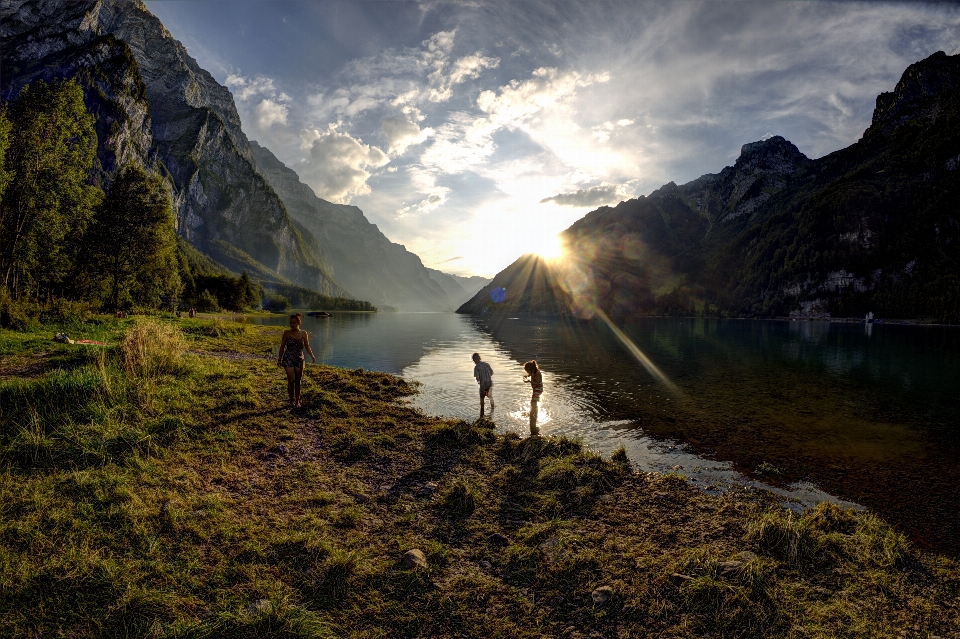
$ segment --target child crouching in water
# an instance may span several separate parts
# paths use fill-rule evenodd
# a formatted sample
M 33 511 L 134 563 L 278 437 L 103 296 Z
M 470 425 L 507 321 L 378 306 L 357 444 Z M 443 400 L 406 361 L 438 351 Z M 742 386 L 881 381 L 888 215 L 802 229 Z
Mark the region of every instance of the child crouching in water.
M 532 392 L 530 408 L 530 432 L 531 436 L 539 436 L 539 429 L 537 425 L 538 411 L 538 403 L 543 391 L 543 387 L 542 374 L 535 359 L 524 363 L 524 369 L 527 374 L 523 378 L 525 383 L 529 382 L 532 388 Z

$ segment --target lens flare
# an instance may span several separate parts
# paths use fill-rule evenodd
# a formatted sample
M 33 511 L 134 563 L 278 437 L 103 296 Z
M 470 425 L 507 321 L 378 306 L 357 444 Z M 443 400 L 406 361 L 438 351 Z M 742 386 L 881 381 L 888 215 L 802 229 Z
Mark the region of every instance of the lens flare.
M 674 393 L 678 395 L 683 395 L 680 390 L 649 358 L 622 330 L 617 327 L 603 311 L 596 309 L 595 313 L 611 330 L 617 338 L 630 354 L 660 383 Z

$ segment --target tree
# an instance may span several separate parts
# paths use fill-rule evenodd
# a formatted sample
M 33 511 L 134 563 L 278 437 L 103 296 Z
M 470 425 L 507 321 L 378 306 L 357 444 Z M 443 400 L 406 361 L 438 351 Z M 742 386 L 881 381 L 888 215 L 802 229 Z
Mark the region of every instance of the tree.
M 59 80 L 48 84 L 39 80 L 23 89 L 7 110 L 11 127 L 7 136 L 0 130 L 0 142 L 7 137 L 0 186 L 5 186 L 0 204 L 0 283 L 16 295 L 56 291 L 73 268 L 83 233 L 102 194 L 98 188 L 86 184 L 88 173 L 95 159 L 97 142 L 93 116 L 86 112 L 81 87 L 73 80 Z
M 159 306 L 162 299 L 176 299 L 182 288 L 179 274 L 173 212 L 170 198 L 165 185 L 159 176 L 147 174 L 143 168 L 135 164 L 127 164 L 118 171 L 102 203 L 98 208 L 87 238 L 93 266 L 105 276 L 106 304 L 112 311 L 129 303 L 153 307 Z
M 3 196 L 12 176 L 11 172 L 7 167 L 5 159 L 10 143 L 11 123 L 7 114 L 6 104 L 0 107 L 0 202 L 2 202 Z

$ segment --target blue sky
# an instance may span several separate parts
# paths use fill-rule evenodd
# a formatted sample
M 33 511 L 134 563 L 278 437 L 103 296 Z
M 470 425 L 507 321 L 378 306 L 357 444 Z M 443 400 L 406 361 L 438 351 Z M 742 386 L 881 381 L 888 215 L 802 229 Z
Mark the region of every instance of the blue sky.
M 892 90 L 906 66 L 938 50 L 960 53 L 960 6 L 946 3 L 724 2 L 534 1 L 408 2 L 152 1 L 145 3 L 206 70 L 233 92 L 247 135 L 269 148 L 324 199 L 357 205 L 391 240 L 404 244 L 430 266 L 454 273 L 492 276 L 523 253 L 554 251 L 556 234 L 596 207 L 648 193 L 669 181 L 682 183 L 734 163 L 742 144 L 782 134 L 810 157 L 819 157 L 855 142 L 869 124 L 877 93 Z

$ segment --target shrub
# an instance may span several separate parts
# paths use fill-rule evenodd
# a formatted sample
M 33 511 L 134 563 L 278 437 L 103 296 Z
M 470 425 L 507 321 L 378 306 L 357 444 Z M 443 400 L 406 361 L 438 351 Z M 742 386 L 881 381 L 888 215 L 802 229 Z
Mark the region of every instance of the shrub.
M 463 480 L 459 479 L 454 481 L 450 488 L 445 494 L 441 503 L 444 510 L 453 517 L 466 517 L 472 514 L 476 508 L 478 497 L 478 491 L 476 487 Z
M 15 330 L 25 330 L 36 327 L 39 323 L 37 309 L 35 306 L 28 303 L 13 299 L 5 289 L 0 289 L 0 327 Z
M 210 291 L 205 289 L 197 296 L 196 305 L 197 310 L 204 312 L 215 312 L 220 310 L 220 306 L 218 300 Z
M 263 299 L 262 306 L 265 310 L 276 311 L 282 312 L 290 308 L 291 305 L 288 299 L 282 295 L 276 294 L 266 294 Z
M 43 323 L 54 323 L 66 325 L 74 325 L 83 323 L 87 321 L 91 314 L 91 309 L 89 304 L 85 302 L 79 302 L 58 298 L 53 301 L 49 306 L 40 312 L 40 318 Z
M 129 374 L 139 377 L 154 377 L 158 375 L 178 372 L 182 364 L 182 353 L 184 349 L 184 342 L 182 334 L 177 328 L 150 318 L 141 318 L 127 332 L 121 340 L 120 345 L 121 354 L 124 367 Z

